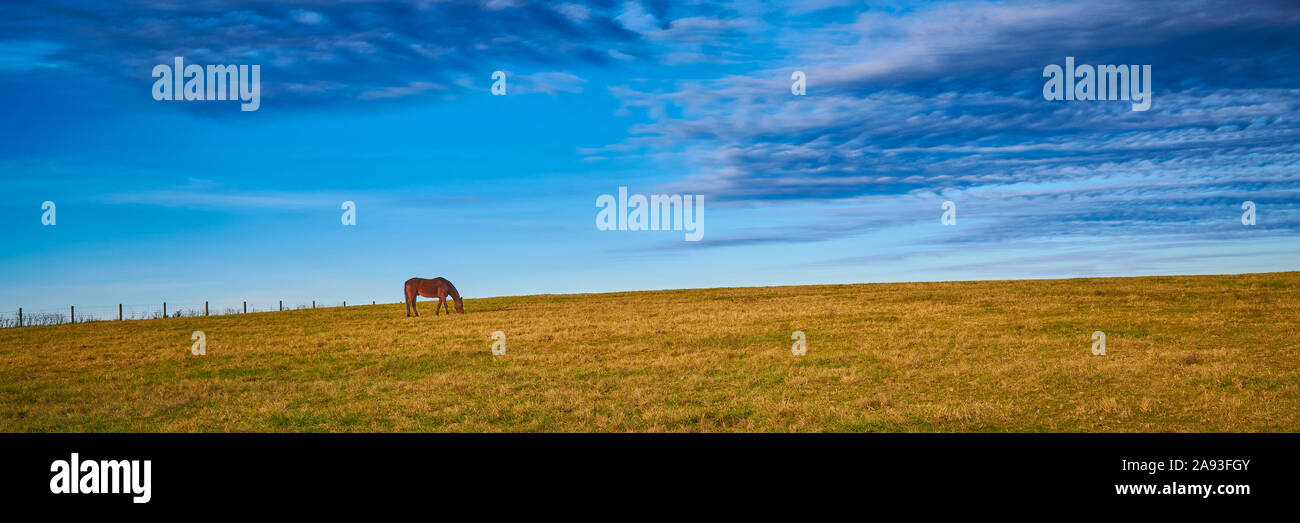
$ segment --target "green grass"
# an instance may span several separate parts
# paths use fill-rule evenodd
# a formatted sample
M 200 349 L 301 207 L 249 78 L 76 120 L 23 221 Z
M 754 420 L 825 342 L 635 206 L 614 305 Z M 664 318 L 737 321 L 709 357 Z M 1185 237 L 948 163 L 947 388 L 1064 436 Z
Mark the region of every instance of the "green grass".
M 1300 425 L 1300 272 L 1253 275 L 772 287 L 467 299 L 465 315 L 406 318 L 400 304 L 189 318 L 96 323 L 0 330 L 0 430 L 7 431 L 876 431 L 1298 431 Z M 199 329 L 208 335 L 207 356 L 190 355 L 190 334 Z M 791 332 L 807 333 L 808 355 L 791 356 Z M 492 356 L 490 332 L 505 331 L 508 354 Z M 1107 333 L 1107 356 L 1091 355 L 1091 332 Z

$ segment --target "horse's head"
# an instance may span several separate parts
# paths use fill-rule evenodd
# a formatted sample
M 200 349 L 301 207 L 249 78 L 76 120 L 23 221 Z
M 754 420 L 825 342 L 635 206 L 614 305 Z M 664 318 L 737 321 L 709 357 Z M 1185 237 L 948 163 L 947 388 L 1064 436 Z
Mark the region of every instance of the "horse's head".
M 456 309 L 458 313 L 464 313 L 462 299 L 462 297 L 451 282 L 444 279 L 442 279 L 446 286 L 447 294 L 451 297 Z M 450 315 L 450 311 L 448 308 L 448 312 Z

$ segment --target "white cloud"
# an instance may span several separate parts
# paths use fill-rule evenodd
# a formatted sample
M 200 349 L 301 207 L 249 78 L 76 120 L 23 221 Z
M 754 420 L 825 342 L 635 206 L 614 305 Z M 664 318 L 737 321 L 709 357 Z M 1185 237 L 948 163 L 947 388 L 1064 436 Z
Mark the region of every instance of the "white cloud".
M 627 29 L 640 33 L 649 33 L 658 30 L 658 22 L 656 18 L 642 7 L 638 2 L 628 1 L 623 4 L 621 13 L 614 18 Z
M 582 23 L 589 19 L 591 12 L 589 8 L 580 4 L 566 3 L 555 6 L 555 10 L 570 20 L 576 23 Z
M 305 25 L 318 25 L 327 21 L 325 17 L 319 13 L 313 11 L 301 10 L 295 10 L 291 12 L 291 17 L 298 22 Z
M 410 96 L 422 93 L 431 90 L 439 90 L 446 89 L 444 85 L 428 82 L 420 82 L 411 82 L 403 86 L 386 87 L 384 88 L 365 91 L 358 95 L 358 99 L 367 100 L 394 98 Z

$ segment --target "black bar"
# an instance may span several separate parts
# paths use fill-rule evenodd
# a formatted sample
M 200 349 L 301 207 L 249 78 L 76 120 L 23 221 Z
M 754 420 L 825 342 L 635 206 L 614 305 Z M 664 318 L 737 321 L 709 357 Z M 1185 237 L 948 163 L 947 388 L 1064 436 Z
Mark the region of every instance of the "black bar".
M 252 510 L 260 505 L 410 508 L 480 499 L 518 505 L 531 499 L 580 504 L 594 500 L 676 505 L 691 501 L 754 509 L 776 501 L 876 512 L 890 506 L 927 512 L 948 507 L 975 513 L 1016 509 L 1028 502 L 1054 504 L 1066 511 L 1120 507 L 1193 510 L 1281 505 L 1295 498 L 1300 436 L 1293 434 L 1134 434 L 611 435 L 284 434 L 0 434 L 0 457 L 5 464 L 0 491 L 5 506 L 80 506 L 138 508 L 126 494 L 53 494 L 51 464 L 76 452 L 81 460 L 151 460 L 150 509 L 207 506 Z M 1250 485 L 1249 495 L 1116 495 L 1115 484 Z M 1182 459 L 1190 470 L 1171 472 L 1123 471 L 1122 462 L 1164 461 Z M 1208 459 L 1250 460 L 1245 470 L 1191 471 L 1193 461 Z

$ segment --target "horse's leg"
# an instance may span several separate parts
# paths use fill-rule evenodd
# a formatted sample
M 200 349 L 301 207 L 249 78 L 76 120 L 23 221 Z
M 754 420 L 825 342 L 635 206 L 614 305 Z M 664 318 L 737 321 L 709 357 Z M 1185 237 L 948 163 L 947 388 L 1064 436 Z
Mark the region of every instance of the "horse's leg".
M 440 297 L 439 300 L 439 304 L 438 306 L 440 309 L 445 307 L 446 303 L 445 297 Z
M 418 288 L 415 286 L 409 286 L 405 289 L 408 311 L 408 318 L 412 313 L 418 318 L 418 310 L 416 305 L 418 296 Z

